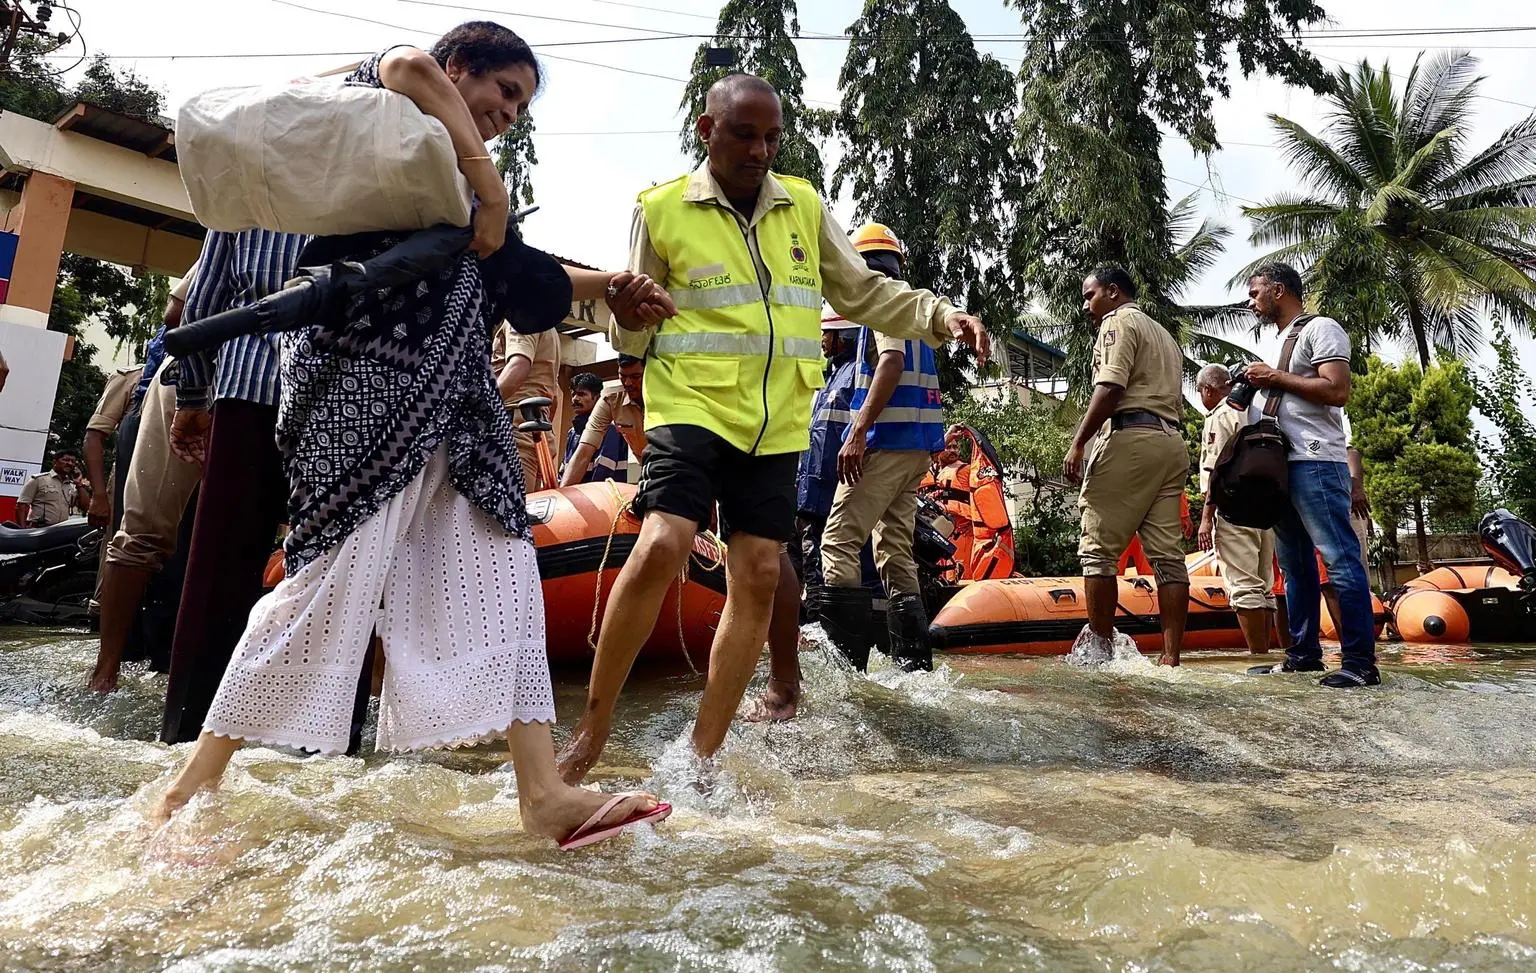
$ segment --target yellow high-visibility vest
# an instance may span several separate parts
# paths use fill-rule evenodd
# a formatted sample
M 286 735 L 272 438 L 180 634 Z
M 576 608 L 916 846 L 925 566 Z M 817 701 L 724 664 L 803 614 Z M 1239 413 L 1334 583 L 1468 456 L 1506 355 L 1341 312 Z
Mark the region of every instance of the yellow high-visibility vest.
M 685 201 L 688 175 L 640 194 L 651 245 L 668 266 L 666 286 L 679 311 L 660 325 L 649 347 L 644 386 L 647 428 L 682 424 L 706 427 L 743 452 L 767 455 L 804 451 L 809 445 L 810 413 L 814 392 L 824 384 L 820 346 L 821 284 L 819 241 L 822 205 L 816 190 L 804 180 L 775 174 L 792 198 L 778 201 L 755 227 L 759 249 L 770 279 L 761 283 L 744 232 L 735 215 L 717 201 Z

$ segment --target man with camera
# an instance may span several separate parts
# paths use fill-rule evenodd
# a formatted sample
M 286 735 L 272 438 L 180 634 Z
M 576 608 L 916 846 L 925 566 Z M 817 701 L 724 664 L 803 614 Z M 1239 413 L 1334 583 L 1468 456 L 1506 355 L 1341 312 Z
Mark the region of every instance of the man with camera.
M 1303 316 L 1303 283 L 1297 270 L 1279 262 L 1260 265 L 1248 281 L 1249 305 L 1257 317 L 1276 326 L 1285 338 L 1295 326 L 1297 331 L 1288 361 L 1275 368 L 1259 362 L 1248 366 L 1243 377 L 1270 398 L 1280 397 L 1277 420 L 1289 443 L 1288 466 L 1290 505 L 1274 528 L 1285 585 L 1291 643 L 1284 662 L 1249 669 L 1252 675 L 1324 671 L 1320 641 L 1320 579 L 1314 549 L 1319 553 L 1338 592 L 1341 616 L 1338 627 L 1342 658 L 1342 668 L 1321 678 L 1320 685 L 1338 689 L 1379 685 L 1371 595 L 1358 541 L 1350 520 L 1352 491 L 1343 410 L 1351 392 L 1350 339 L 1336 320 L 1323 316 Z

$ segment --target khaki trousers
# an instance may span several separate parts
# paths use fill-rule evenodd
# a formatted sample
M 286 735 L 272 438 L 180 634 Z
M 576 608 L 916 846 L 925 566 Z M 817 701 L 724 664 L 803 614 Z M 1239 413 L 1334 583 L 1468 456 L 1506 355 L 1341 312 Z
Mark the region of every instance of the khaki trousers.
M 1189 460 L 1182 436 L 1168 427 L 1130 426 L 1098 437 L 1087 462 L 1080 499 L 1082 536 L 1078 550 L 1084 576 L 1116 576 L 1119 560 L 1134 534 L 1138 534 L 1159 584 L 1189 582 L 1181 543 L 1180 500 L 1188 476 Z
M 1227 582 L 1230 605 L 1236 610 L 1274 609 L 1274 573 L 1275 539 L 1272 531 L 1233 525 L 1217 514 L 1214 525 L 1214 546 Z
M 161 384 L 158 372 L 143 399 L 141 418 L 124 493 L 123 517 L 119 529 L 109 543 L 106 559 L 109 563 L 157 571 L 175 551 L 180 525 L 190 497 L 202 477 L 199 465 L 182 461 L 170 450 L 170 430 L 175 408 L 175 387 Z M 175 362 L 168 356 L 160 372 Z
M 873 540 L 876 567 L 889 597 L 921 593 L 912 549 L 917 509 L 917 488 L 929 468 L 931 454 L 922 450 L 871 450 L 865 453 L 863 475 L 855 485 L 838 484 L 822 539 L 822 566 L 826 586 L 858 588 L 863 582 L 859 556 L 866 541 Z

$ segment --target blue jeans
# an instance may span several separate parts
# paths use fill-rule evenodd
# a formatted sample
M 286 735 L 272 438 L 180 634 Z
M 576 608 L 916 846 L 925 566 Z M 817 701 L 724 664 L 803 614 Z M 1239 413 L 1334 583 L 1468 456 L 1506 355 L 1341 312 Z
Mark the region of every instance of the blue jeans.
M 1321 587 L 1314 550 L 1320 552 L 1332 584 L 1337 589 L 1341 618 L 1338 625 L 1343 668 L 1363 676 L 1376 672 L 1374 621 L 1370 588 L 1357 537 L 1350 524 L 1351 484 L 1347 464 L 1339 462 L 1293 461 L 1289 463 L 1290 508 L 1275 527 L 1278 554 L 1284 577 L 1291 641 L 1288 658 L 1296 667 L 1320 665 L 1322 654 L 1319 641 Z

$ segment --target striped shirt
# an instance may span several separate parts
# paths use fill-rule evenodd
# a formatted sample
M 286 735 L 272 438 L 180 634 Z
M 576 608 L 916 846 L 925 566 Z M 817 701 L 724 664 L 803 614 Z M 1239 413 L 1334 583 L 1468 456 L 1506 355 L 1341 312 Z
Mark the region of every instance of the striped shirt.
M 234 308 L 245 306 L 279 290 L 296 272 L 300 254 L 309 237 L 252 228 L 238 233 L 209 231 L 183 313 L 185 324 Z M 239 336 L 224 343 L 216 352 L 203 352 L 180 359 L 177 386 L 177 408 L 206 408 L 212 400 L 231 398 L 272 406 L 277 405 L 279 388 L 279 345 L 275 333 Z

